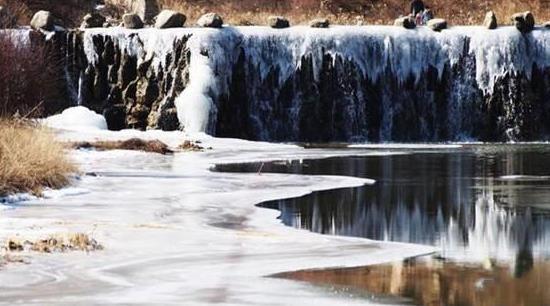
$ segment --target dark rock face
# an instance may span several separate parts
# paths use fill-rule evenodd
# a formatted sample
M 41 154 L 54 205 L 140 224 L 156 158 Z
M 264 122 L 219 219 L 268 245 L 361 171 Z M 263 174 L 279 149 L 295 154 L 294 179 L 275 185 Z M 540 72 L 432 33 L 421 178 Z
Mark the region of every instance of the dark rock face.
M 163 10 L 157 17 L 156 24 L 155 22 L 155 27 L 161 29 L 170 28 L 174 28 L 183 27 L 186 21 L 186 16 L 178 12 L 173 11 L 169 10 Z
M 197 25 L 201 27 L 217 28 L 221 28 L 223 25 L 223 20 L 221 16 L 215 13 L 207 13 L 199 18 L 197 22 Z
M 54 24 L 54 20 L 53 16 L 50 12 L 46 11 L 38 11 L 33 17 L 31 21 L 31 27 L 38 30 L 53 31 L 55 26 Z
M 358 68 L 358 62 L 326 52 L 319 67 L 315 67 L 313 57 L 303 57 L 298 70 L 287 78 L 282 80 L 276 67 L 267 73 L 252 70 L 244 49 L 234 68 L 232 81 L 228 96 L 219 100 L 215 136 L 234 137 L 256 140 L 314 142 L 351 141 L 392 142 L 429 142 L 471 140 L 489 141 L 530 140 L 550 140 L 550 68 L 535 67 L 533 76 L 511 72 L 498 78 L 493 92 L 484 92 L 476 82 L 476 60 L 466 43 L 463 52 L 464 56 L 454 65 L 446 64 L 440 76 L 437 68 L 430 66 L 416 78 L 412 75 L 404 80 L 389 70 L 376 78 L 368 72 L 365 76 Z
M 534 15 L 530 12 L 528 11 L 521 13 L 517 13 L 512 16 L 512 20 L 514 24 L 519 31 L 523 33 L 527 33 L 532 31 L 534 29 L 535 23 Z
M 120 45 L 118 41 L 109 36 L 98 34 L 92 36 L 94 52 L 99 55 L 95 63 L 87 62 L 82 46 L 82 33 L 72 32 L 69 36 L 73 38 L 70 42 L 72 46 L 72 55 L 78 63 L 78 67 L 72 73 L 72 86 L 76 88 L 80 84 L 78 91 L 79 103 L 105 116 L 109 129 L 118 130 L 126 128 L 175 130 L 179 128 L 179 123 L 174 104 L 175 98 L 182 92 L 186 85 L 188 72 L 189 56 L 186 46 L 189 36 L 184 36 L 173 41 L 172 51 L 162 58 L 157 58 L 150 54 L 135 54 Z M 131 40 L 140 48 L 143 44 L 138 35 L 132 33 Z M 160 64 L 153 64 L 153 60 L 159 60 Z
M 489 11 L 486 15 L 483 24 L 485 28 L 490 29 L 496 29 L 498 26 L 496 15 L 493 11 Z
M 284 17 L 280 16 L 270 16 L 268 19 L 268 25 L 272 28 L 281 29 L 290 27 L 290 23 L 289 20 Z
M 123 18 L 123 24 L 125 28 L 132 29 L 140 29 L 144 27 L 144 23 L 140 16 L 136 14 L 124 14 L 122 20 Z

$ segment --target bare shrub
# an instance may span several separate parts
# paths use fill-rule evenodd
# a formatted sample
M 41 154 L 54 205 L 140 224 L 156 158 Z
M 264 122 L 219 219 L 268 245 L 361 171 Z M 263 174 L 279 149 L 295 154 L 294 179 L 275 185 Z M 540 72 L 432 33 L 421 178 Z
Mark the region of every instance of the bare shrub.
M 0 33 L 0 81 L 0 117 L 8 117 L 16 114 L 35 117 L 57 111 L 56 103 L 61 100 L 62 93 L 60 89 L 63 76 L 60 71 L 62 67 L 61 59 L 55 56 L 55 51 L 50 48 L 42 38 L 34 39 L 24 35 L 19 31 L 5 31 Z
M 0 5 L 6 8 L 9 13 L 11 17 L 13 17 L 18 25 L 25 25 L 30 23 L 30 19 L 32 16 L 32 14 L 28 7 L 20 0 L 0 0 Z M 0 28 L 8 27 L 11 26 L 11 22 L 4 21 L 5 25 L 0 19 Z

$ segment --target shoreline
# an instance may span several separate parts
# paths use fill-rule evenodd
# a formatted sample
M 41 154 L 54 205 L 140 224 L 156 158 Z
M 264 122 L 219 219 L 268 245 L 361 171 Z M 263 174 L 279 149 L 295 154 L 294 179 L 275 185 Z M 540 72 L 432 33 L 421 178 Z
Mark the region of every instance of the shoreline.
M 85 172 L 97 172 L 99 177 L 83 177 L 75 187 L 88 190 L 76 195 L 26 202 L 19 208 L 7 211 L 2 223 L 1 237 L 17 232 L 23 235 L 37 230 L 42 233 L 65 231 L 93 232 L 96 239 L 106 248 L 90 256 L 82 253 L 46 255 L 29 254 L 30 265 L 10 265 L 0 272 L 0 279 L 5 286 L 0 295 L 5 302 L 24 299 L 59 305 L 67 300 L 47 296 L 52 287 L 76 304 L 92 301 L 111 303 L 136 301 L 138 292 L 141 300 L 163 302 L 191 301 L 198 304 L 206 303 L 217 296 L 213 293 L 199 294 L 208 288 L 220 286 L 227 292 L 226 303 L 236 300 L 256 303 L 283 290 L 294 290 L 304 298 L 317 300 L 322 304 L 353 303 L 353 299 L 320 292 L 311 286 L 290 281 L 266 279 L 268 275 L 298 270 L 374 264 L 432 252 L 434 248 L 406 244 L 378 242 L 359 238 L 331 237 L 286 227 L 276 217 L 279 213 L 254 205 L 272 199 L 300 196 L 315 191 L 363 185 L 369 181 L 353 178 L 329 176 L 306 176 L 275 174 L 236 174 L 211 172 L 209 166 L 220 161 L 287 159 L 292 156 L 322 158 L 343 153 L 318 150 L 311 152 L 295 146 L 266 144 L 234 140 L 221 140 L 204 136 L 203 143 L 214 147 L 213 152 L 177 153 L 173 158 L 146 153 L 118 151 L 106 152 L 80 151 L 72 153 Z M 64 294 L 62 288 L 70 281 L 97 284 Z M 221 220 L 236 220 L 244 226 L 240 229 L 223 229 L 212 225 Z M 273 304 L 300 303 L 293 299 L 273 299 Z M 121 133 L 101 132 L 103 138 L 120 137 Z M 176 133 L 163 141 L 180 140 L 184 134 Z M 200 283 L 189 284 L 198 274 L 202 278 Z M 55 282 L 44 275 L 57 274 Z M 158 287 L 162 294 L 150 291 Z M 151 189 L 153 181 L 159 184 Z M 246 292 L 256 292 L 251 297 Z M 135 190 L 147 190 L 141 194 Z

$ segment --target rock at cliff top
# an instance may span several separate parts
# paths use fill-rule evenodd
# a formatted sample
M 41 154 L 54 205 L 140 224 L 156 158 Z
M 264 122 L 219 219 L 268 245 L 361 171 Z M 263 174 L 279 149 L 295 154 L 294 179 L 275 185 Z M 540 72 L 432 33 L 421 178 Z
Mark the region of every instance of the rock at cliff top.
M 519 31 L 523 33 L 527 33 L 533 30 L 535 25 L 535 22 L 534 15 L 529 11 L 521 13 L 517 13 L 512 16 L 512 20 L 514 24 Z
M 197 25 L 201 27 L 217 28 L 221 28 L 223 25 L 223 20 L 221 16 L 215 13 L 207 13 L 199 18 L 197 22 Z
M 490 11 L 486 14 L 483 25 L 488 29 L 496 29 L 498 26 L 498 24 L 496 16 L 494 12 L 492 11 Z
M 155 28 L 161 28 L 159 29 L 174 28 L 183 27 L 186 21 L 186 16 L 181 13 L 175 11 L 169 10 L 163 10 L 156 18 Z
M 402 27 L 406 29 L 412 29 L 416 28 L 416 24 L 414 18 L 408 16 L 404 16 L 404 17 L 397 18 L 394 22 L 394 26 Z
M 96 28 L 103 27 L 103 25 L 106 21 L 106 18 L 97 12 L 93 12 L 84 16 L 83 21 L 81 25 L 81 28 Z
M 447 21 L 443 19 L 436 18 L 428 21 L 427 26 L 434 31 L 440 32 L 441 31 L 445 29 L 447 29 L 448 25 Z
M 140 29 L 144 27 L 144 23 L 140 16 L 139 15 L 134 13 L 129 13 L 131 14 L 124 14 L 122 18 L 123 20 L 123 25 L 125 28 L 132 29 Z
M 310 22 L 310 27 L 317 28 L 328 28 L 330 25 L 330 23 L 328 19 L 326 18 L 322 18 L 318 19 L 315 19 Z
M 156 16 L 160 13 L 159 5 L 157 0 L 126 0 L 130 1 L 130 5 L 132 12 L 137 14 L 143 22 L 150 23 L 154 18 Z
M 31 21 L 31 27 L 37 30 L 53 31 L 55 28 L 54 19 L 52 14 L 48 11 L 41 10 L 34 14 L 34 15 Z
M 268 25 L 272 28 L 278 29 L 287 28 L 291 25 L 290 24 L 289 20 L 284 17 L 280 16 L 271 16 L 269 17 L 268 18 Z

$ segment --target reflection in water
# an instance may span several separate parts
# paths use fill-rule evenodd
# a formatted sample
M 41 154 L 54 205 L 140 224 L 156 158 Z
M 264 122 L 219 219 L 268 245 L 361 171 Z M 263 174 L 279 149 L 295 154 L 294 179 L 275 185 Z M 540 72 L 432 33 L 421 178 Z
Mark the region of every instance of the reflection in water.
M 271 163 L 263 167 L 263 172 L 290 172 L 294 173 L 347 175 L 371 178 L 377 181 L 373 186 L 316 193 L 299 198 L 269 202 L 261 205 L 281 210 L 281 220 L 288 225 L 327 234 L 356 236 L 382 240 L 427 244 L 441 247 L 441 256 L 451 261 L 443 262 L 428 261 L 409 265 L 405 268 L 397 266 L 379 266 L 346 270 L 304 271 L 295 273 L 292 278 L 346 285 L 366 289 L 370 292 L 410 297 L 417 303 L 431 305 L 550 305 L 550 294 L 543 287 L 549 280 L 550 265 L 546 260 L 550 254 L 550 146 L 503 146 L 469 146 L 462 149 L 412 151 L 397 155 L 338 158 L 289 163 Z M 259 165 L 228 165 L 216 167 L 224 171 L 256 171 Z
M 362 289 L 376 295 L 378 299 L 384 296 L 397 296 L 409 298 L 414 304 L 430 306 L 440 305 L 455 306 L 463 305 L 492 306 L 498 305 L 529 306 L 548 305 L 550 298 L 550 293 L 546 285 L 550 280 L 550 262 L 541 262 L 537 264 L 537 269 L 527 272 L 520 280 L 512 275 L 506 266 L 496 266 L 490 269 L 477 265 L 468 265 L 437 261 L 427 261 L 398 263 L 359 268 L 301 271 L 281 274 L 276 277 L 289 278 L 306 281 L 322 285 L 329 284 L 346 288 Z
M 550 255 L 550 162 L 550 151 L 545 147 L 529 147 L 512 148 L 508 147 L 473 147 L 442 152 L 429 151 L 398 155 L 338 158 L 281 164 L 269 164 L 263 167 L 264 172 L 291 172 L 295 173 L 351 175 L 375 179 L 377 184 L 360 188 L 321 192 L 295 199 L 273 201 L 262 205 L 281 210 L 281 219 L 285 224 L 327 234 L 356 236 L 379 240 L 406 242 L 434 245 L 442 247 L 442 256 L 472 261 L 490 258 L 513 260 L 517 258 L 537 257 Z M 219 170 L 254 171 L 257 165 L 234 165 L 230 166 L 218 166 Z

